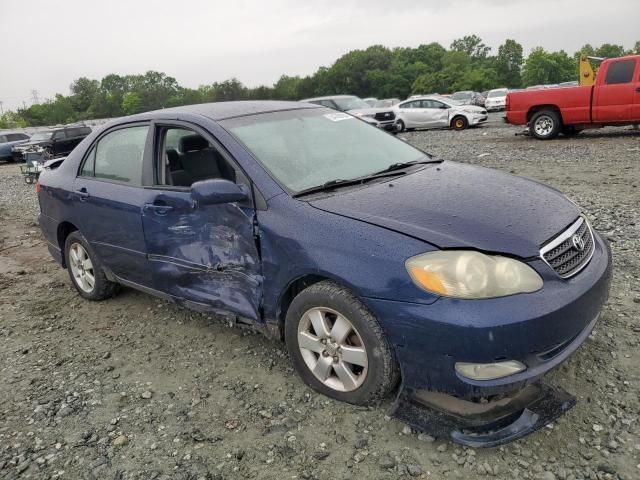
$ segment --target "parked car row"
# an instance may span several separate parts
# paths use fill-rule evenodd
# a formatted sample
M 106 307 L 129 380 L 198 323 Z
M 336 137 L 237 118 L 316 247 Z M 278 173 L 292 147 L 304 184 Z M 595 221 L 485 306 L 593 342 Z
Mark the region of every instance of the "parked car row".
M 443 128 L 450 127 L 456 130 L 463 130 L 470 126 L 476 126 L 488 120 L 488 114 L 485 108 L 471 104 L 464 103 L 456 100 L 452 97 L 448 97 L 437 95 L 413 96 L 404 101 L 395 98 L 380 100 L 374 98 L 362 99 L 355 96 L 343 95 L 310 98 L 301 101 L 320 105 L 353 115 L 377 127 L 395 133 L 420 128 Z M 471 94 L 469 98 L 478 99 Z
M 21 132 L 10 132 L 0 134 L 0 160 L 11 161 L 25 161 L 25 153 L 35 148 L 43 148 L 49 157 L 53 158 L 69 154 L 83 139 L 91 133 L 91 128 L 83 125 L 75 125 L 54 128 L 37 132 L 30 136 Z

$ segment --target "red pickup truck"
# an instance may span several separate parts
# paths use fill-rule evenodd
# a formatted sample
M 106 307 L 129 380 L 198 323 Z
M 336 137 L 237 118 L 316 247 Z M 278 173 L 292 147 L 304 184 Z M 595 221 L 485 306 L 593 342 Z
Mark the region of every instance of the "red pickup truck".
M 560 133 L 567 135 L 573 135 L 584 129 L 606 126 L 640 125 L 640 55 L 603 60 L 598 72 L 595 85 L 537 90 L 526 90 L 509 93 L 506 100 L 506 122 L 516 125 L 528 125 L 530 134 L 536 138 L 545 140 L 554 138 Z

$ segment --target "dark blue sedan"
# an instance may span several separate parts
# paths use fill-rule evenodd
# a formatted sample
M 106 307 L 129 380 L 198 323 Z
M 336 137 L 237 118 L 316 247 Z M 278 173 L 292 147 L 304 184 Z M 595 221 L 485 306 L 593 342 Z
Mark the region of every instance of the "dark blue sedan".
M 119 119 L 90 134 L 65 160 L 51 162 L 39 181 L 40 223 L 52 255 L 67 271 L 81 297 L 98 301 L 114 295 L 122 284 L 200 311 L 224 313 L 284 340 L 296 369 L 307 385 L 331 397 L 356 404 L 371 404 L 385 397 L 400 384 L 391 413 L 415 427 L 470 445 L 497 445 L 532 432 L 570 408 L 576 400 L 561 389 L 543 384 L 539 379 L 575 351 L 588 337 L 608 296 L 611 258 L 606 241 L 593 230 L 579 208 L 556 189 L 506 173 L 437 159 L 349 115 L 315 105 L 286 102 L 233 102 L 173 108 Z

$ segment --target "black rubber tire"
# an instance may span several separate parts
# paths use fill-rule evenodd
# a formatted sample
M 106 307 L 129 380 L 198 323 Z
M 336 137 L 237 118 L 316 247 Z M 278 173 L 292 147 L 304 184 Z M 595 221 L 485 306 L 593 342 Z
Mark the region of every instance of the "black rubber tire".
M 459 131 L 465 130 L 468 126 L 468 121 L 466 117 L 459 115 L 454 117 L 451 121 L 451 126 L 454 130 Z
M 88 300 L 95 301 L 99 301 L 107 299 L 115 295 L 119 289 L 119 285 L 108 280 L 105 275 L 98 256 L 95 254 L 82 234 L 77 230 L 70 233 L 66 239 L 64 249 L 67 269 L 71 282 L 81 296 Z M 78 286 L 69 265 L 69 258 L 71 246 L 76 243 L 80 243 L 86 251 L 93 266 L 95 282 L 93 290 L 90 293 L 83 290 Z
M 304 382 L 315 390 L 329 397 L 352 404 L 365 405 L 375 403 L 386 397 L 397 384 L 399 377 L 399 370 L 395 357 L 377 320 L 364 304 L 347 289 L 331 281 L 321 281 L 305 289 L 294 298 L 287 312 L 285 323 L 285 342 L 294 367 Z M 304 313 L 315 307 L 327 307 L 339 312 L 348 318 L 361 336 L 368 354 L 368 372 L 363 384 L 353 391 L 342 392 L 331 389 L 317 379 L 307 366 L 298 347 L 297 332 L 299 323 Z
M 583 130 L 577 128 L 574 126 L 564 126 L 562 129 L 562 133 L 563 135 L 568 137 L 575 136 L 581 133 L 582 131 Z
M 533 115 L 529 123 L 529 131 L 532 136 L 538 139 L 543 140 L 549 140 L 557 137 L 562 129 L 562 124 L 560 116 L 557 111 L 551 110 L 541 110 Z M 535 130 L 535 124 L 539 118 L 544 116 L 549 117 L 553 123 L 551 131 L 547 134 L 543 135 L 538 134 Z
M 396 123 L 397 129 L 397 133 L 399 133 L 404 132 L 406 128 L 404 123 L 400 118 Z

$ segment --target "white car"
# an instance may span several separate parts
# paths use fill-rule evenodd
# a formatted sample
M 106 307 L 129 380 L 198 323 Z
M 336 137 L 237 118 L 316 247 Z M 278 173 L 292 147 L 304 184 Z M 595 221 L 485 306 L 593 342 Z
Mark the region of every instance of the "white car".
M 502 88 L 498 89 L 494 89 L 489 91 L 486 98 L 485 103 L 485 108 L 489 111 L 505 110 L 506 106 L 506 98 L 509 91 L 507 88 Z
M 484 108 L 470 105 L 463 105 L 452 99 L 439 96 L 428 96 L 419 98 L 410 98 L 394 106 L 398 131 L 417 128 L 437 128 L 450 127 L 456 130 L 463 130 L 470 126 L 476 126 L 488 120 L 488 113 Z

